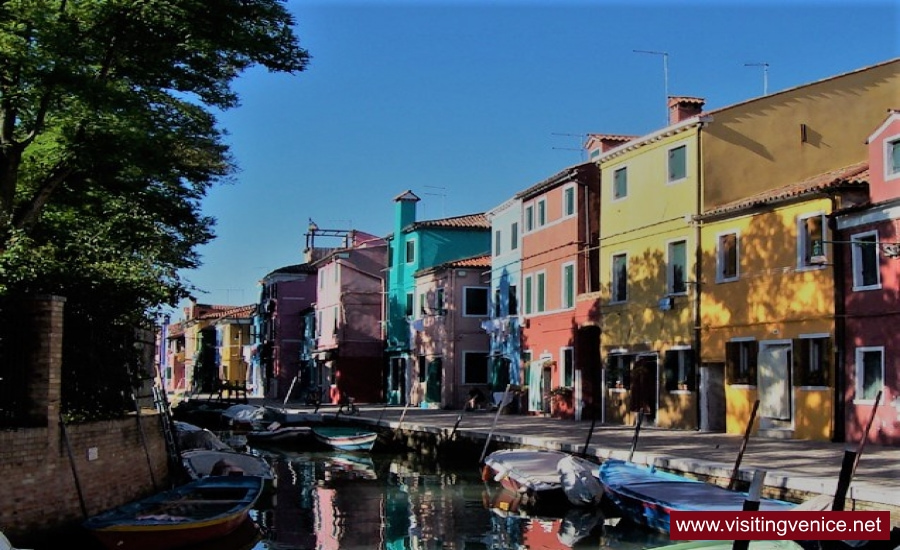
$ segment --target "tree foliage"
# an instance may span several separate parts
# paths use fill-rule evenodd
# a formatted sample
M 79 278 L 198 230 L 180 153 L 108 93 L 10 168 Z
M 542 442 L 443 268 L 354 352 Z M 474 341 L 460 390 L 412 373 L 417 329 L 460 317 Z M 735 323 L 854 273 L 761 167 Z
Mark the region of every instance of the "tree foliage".
M 191 291 L 178 272 L 199 265 L 198 247 L 212 239 L 215 220 L 202 214 L 201 202 L 213 184 L 229 180 L 237 170 L 214 114 L 240 104 L 231 84 L 244 70 L 257 65 L 276 72 L 297 73 L 305 69 L 310 58 L 294 34 L 294 21 L 281 0 L 0 0 L 0 296 L 40 293 L 62 294 L 75 317 L 67 322 L 103 323 L 103 331 L 81 331 L 98 342 L 68 347 L 76 356 L 79 348 L 127 350 L 128 336 L 154 306 L 174 305 Z M 95 354 L 116 369 L 131 360 L 101 352 Z

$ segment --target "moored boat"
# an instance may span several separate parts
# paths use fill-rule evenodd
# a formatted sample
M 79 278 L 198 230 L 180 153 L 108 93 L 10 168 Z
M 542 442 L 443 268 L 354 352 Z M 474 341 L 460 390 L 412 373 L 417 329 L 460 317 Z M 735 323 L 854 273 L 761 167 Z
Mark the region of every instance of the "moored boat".
M 312 427 L 312 432 L 317 440 L 333 449 L 347 451 L 369 451 L 373 448 L 378 436 L 377 432 L 353 427 L 330 426 Z
M 492 479 L 508 490 L 524 495 L 525 504 L 535 506 L 542 500 L 577 506 L 591 506 L 600 504 L 603 492 L 593 473 L 597 465 L 589 461 L 564 452 L 544 449 L 510 449 L 493 452 L 485 458 L 483 476 L 485 480 Z
M 276 421 L 272 423 L 263 429 L 257 429 L 247 432 L 245 435 L 249 442 L 261 444 L 298 444 L 303 443 L 311 439 L 311 426 L 283 425 Z
M 188 546 L 226 536 L 238 529 L 249 517 L 249 513 L 262 492 L 263 480 L 256 476 L 209 476 L 135 502 L 129 503 L 89 518 L 83 525 L 108 550 L 166 550 Z
M 748 497 L 747 493 L 730 490 L 724 487 L 633 463 L 615 459 L 608 459 L 599 467 L 597 475 L 606 495 L 624 517 L 637 524 L 665 533 L 669 533 L 670 511 L 741 511 Z M 796 508 L 795 504 L 780 500 L 762 498 L 759 503 L 759 511 L 787 511 Z
M 198 450 L 181 452 L 182 461 L 186 471 L 191 479 L 200 479 L 208 476 L 227 475 L 239 475 L 259 477 L 270 483 L 275 477 L 273 468 L 265 458 L 258 455 L 236 451 L 222 450 Z

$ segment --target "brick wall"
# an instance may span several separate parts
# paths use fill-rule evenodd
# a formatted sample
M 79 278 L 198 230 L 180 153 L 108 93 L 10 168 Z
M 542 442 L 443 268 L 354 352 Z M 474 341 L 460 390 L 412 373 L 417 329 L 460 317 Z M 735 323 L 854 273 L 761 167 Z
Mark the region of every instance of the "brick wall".
M 35 298 L 28 306 L 22 322 L 28 326 L 25 341 L 19 343 L 26 347 L 30 367 L 28 385 L 30 425 L 34 427 L 0 431 L 0 478 L 3 482 L 0 492 L 0 530 L 15 542 L 17 538 L 32 536 L 79 522 L 88 516 L 166 487 L 170 481 L 165 445 L 159 414 L 143 410 L 139 425 L 137 414 L 121 420 L 72 425 L 62 429 L 59 423 L 64 298 L 50 296 Z

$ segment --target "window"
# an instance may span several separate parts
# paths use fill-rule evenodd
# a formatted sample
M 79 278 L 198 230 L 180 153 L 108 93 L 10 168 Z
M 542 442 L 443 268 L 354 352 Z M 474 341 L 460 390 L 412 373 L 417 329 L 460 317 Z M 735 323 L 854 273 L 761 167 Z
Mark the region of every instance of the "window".
M 525 207 L 525 211 L 524 215 L 525 231 L 528 232 L 532 231 L 534 228 L 534 209 L 533 205 L 529 205 Z
M 406 257 L 405 259 L 406 263 L 413 263 L 415 260 L 415 241 L 406 241 Z
M 533 277 L 530 275 L 525 277 L 524 281 L 525 287 L 525 291 L 524 295 L 525 299 L 525 314 L 528 315 L 533 312 Z
M 757 383 L 757 367 L 758 343 L 754 340 L 739 340 L 726 342 L 726 373 L 728 384 L 751 385 L 755 386 Z
M 410 292 L 406 294 L 406 298 L 405 315 L 412 318 L 414 310 L 414 294 Z
M 866 400 L 874 400 L 879 391 L 883 391 L 884 383 L 884 372 L 883 347 L 862 347 L 856 349 L 856 397 L 855 401 Z
M 718 236 L 717 265 L 717 282 L 724 282 L 737 280 L 739 273 L 739 264 L 738 237 L 737 233 L 727 233 Z
M 333 310 L 333 335 L 336 336 L 338 332 L 339 320 L 339 311 L 338 307 L 334 307 Z
M 625 198 L 627 195 L 627 168 L 622 168 L 615 170 L 613 181 L 613 191 L 612 195 L 614 200 Z
M 510 233 L 511 235 L 510 250 L 516 250 L 518 247 L 518 243 L 519 237 L 518 232 L 519 226 L 517 222 L 511 224 L 511 229 Z
M 425 355 L 419 355 L 417 363 L 418 371 L 418 381 L 423 384 L 426 380 L 427 364 L 427 360 Z
M 463 312 L 464 316 L 479 316 L 486 317 L 489 313 L 488 298 L 490 289 L 482 287 L 466 287 L 464 290 L 464 297 Z
M 612 277 L 611 302 L 623 302 L 627 300 L 627 284 L 628 280 L 627 261 L 627 254 L 617 254 L 612 256 Z
M 686 281 L 687 259 L 686 241 L 683 240 L 669 243 L 668 248 L 667 283 L 667 290 L 669 294 L 681 294 L 686 293 L 687 287 Z
M 684 390 L 695 391 L 695 355 L 693 349 L 672 349 L 665 352 L 664 367 L 665 386 L 667 391 Z
M 575 186 L 570 186 L 563 189 L 563 217 L 569 217 L 575 215 Z
M 427 299 L 425 293 L 421 293 L 419 296 L 419 311 L 421 317 L 427 314 Z
M 495 233 L 495 245 L 494 256 L 500 256 L 502 251 L 501 240 L 501 231 L 497 230 Z
M 881 287 L 880 279 L 878 237 L 877 232 L 862 233 L 851 236 L 852 245 L 851 252 L 852 256 L 853 284 L 853 290 L 866 290 L 877 289 Z
M 435 313 L 438 315 L 443 315 L 445 312 L 445 302 L 444 289 L 440 288 L 436 290 L 435 297 Z
M 562 378 L 561 385 L 565 387 L 574 387 L 574 372 L 575 368 L 574 361 L 574 349 L 570 347 L 562 348 L 560 355 L 562 363 Z
M 545 199 L 542 199 L 537 202 L 537 227 L 543 227 L 547 222 L 547 212 L 546 208 L 547 204 Z
M 488 354 L 485 352 L 463 352 L 463 384 L 488 384 Z
M 885 141 L 885 179 L 894 179 L 900 177 L 900 136 L 889 139 Z
M 794 341 L 793 366 L 793 380 L 795 385 L 802 386 L 829 386 L 831 366 L 832 349 L 830 336 L 825 335 L 803 337 Z
M 573 263 L 569 263 L 562 266 L 562 308 L 568 309 L 575 307 L 575 267 Z
M 624 354 L 609 354 L 607 361 L 607 375 L 606 380 L 608 388 L 630 388 L 630 378 L 631 370 L 634 359 L 634 355 Z
M 672 183 L 683 179 L 687 177 L 686 146 L 682 145 L 668 151 L 668 182 Z
M 541 272 L 536 275 L 536 298 L 535 300 L 536 312 L 540 313 L 545 311 L 546 303 L 545 304 L 546 277 L 545 273 Z
M 513 285 L 509 285 L 509 292 L 508 315 L 518 315 L 518 309 L 517 286 Z
M 387 250 L 387 255 L 388 253 L 387 262 L 387 267 L 389 268 L 393 267 L 393 253 L 394 247 L 393 249 L 393 244 L 389 244 Z
M 502 316 L 501 309 L 501 293 L 499 288 L 494 291 L 494 298 L 493 317 L 498 318 Z
M 799 268 L 820 266 L 823 262 L 824 252 L 824 232 L 825 222 L 823 214 L 816 214 L 808 217 L 802 217 L 798 219 L 798 266 Z

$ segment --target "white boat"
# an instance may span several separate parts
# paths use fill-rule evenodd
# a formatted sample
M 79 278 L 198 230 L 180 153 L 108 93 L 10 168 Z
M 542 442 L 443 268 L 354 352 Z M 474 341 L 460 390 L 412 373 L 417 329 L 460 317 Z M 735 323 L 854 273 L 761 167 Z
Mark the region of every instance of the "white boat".
M 567 502 L 574 506 L 590 506 L 599 505 L 603 494 L 603 489 L 593 473 L 597 465 L 589 461 L 564 452 L 549 450 L 514 449 L 496 451 L 485 457 L 483 475 L 485 481 L 492 479 L 507 489 L 524 495 L 529 505 L 535 506 L 541 501 L 561 503 Z
M 215 434 L 209 430 L 183 421 L 174 421 L 177 435 L 178 448 L 181 452 L 192 450 L 231 450 L 230 446 L 224 442 Z
M 245 435 L 248 441 L 255 443 L 268 443 L 291 444 L 303 443 L 311 440 L 312 427 L 308 426 L 283 425 L 276 421 L 270 424 L 265 429 L 257 429 L 249 431 Z
M 323 426 L 312 429 L 315 438 L 322 443 L 336 450 L 351 451 L 371 451 L 378 437 L 378 432 L 351 427 L 343 427 Z
M 181 453 L 183 464 L 189 476 L 193 479 L 198 479 L 209 476 L 233 475 L 237 474 L 260 477 L 268 481 L 274 480 L 275 475 L 272 467 L 266 459 L 257 455 L 235 451 L 219 450 L 192 450 Z
M 25 550 L 23 549 L 19 549 L 13 546 L 6 536 L 0 530 L 0 550 Z

